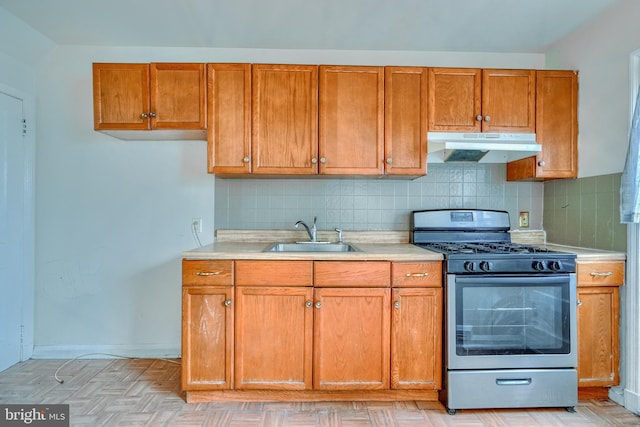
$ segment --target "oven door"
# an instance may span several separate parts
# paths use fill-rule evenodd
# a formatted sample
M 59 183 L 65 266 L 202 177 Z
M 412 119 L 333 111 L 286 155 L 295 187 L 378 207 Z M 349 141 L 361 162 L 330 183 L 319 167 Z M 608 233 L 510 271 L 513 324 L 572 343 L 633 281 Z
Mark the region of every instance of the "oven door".
M 449 274 L 446 281 L 447 293 L 447 346 L 447 370 L 462 369 L 565 368 L 574 368 L 577 364 L 576 297 L 576 274 L 532 275 L 476 275 L 472 276 Z

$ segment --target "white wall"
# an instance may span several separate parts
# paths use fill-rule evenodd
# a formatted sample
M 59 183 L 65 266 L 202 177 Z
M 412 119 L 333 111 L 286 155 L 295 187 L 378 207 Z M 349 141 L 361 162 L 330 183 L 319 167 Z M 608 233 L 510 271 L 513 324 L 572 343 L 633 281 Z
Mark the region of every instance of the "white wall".
M 445 54 L 440 53 L 293 51 L 121 48 L 57 47 L 38 66 L 38 120 L 36 206 L 36 357 L 67 357 L 89 352 L 104 351 L 145 356 L 178 355 L 180 347 L 180 252 L 195 247 L 190 230 L 191 218 L 200 216 L 204 223 L 203 243 L 211 242 L 214 228 L 214 177 L 206 173 L 206 145 L 204 141 L 121 141 L 93 130 L 91 62 L 214 61 L 363 64 L 396 64 L 535 68 L 542 67 L 543 55 Z
M 580 71 L 579 106 L 579 177 L 595 176 L 622 172 L 628 144 L 629 114 L 629 62 L 631 53 L 640 48 L 640 3 L 636 0 L 623 0 L 594 21 L 575 32 L 552 47 L 547 54 L 547 68 L 576 69 Z

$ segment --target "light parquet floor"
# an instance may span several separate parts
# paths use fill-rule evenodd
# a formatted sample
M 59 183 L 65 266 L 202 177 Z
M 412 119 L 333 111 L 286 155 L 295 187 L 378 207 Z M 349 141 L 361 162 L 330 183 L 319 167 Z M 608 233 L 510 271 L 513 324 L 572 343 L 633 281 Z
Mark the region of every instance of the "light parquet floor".
M 137 426 L 294 427 L 317 426 L 340 427 L 392 427 L 455 426 L 473 427 L 486 426 L 507 427 L 532 426 L 557 427 L 614 426 L 640 426 L 640 417 L 606 399 L 581 400 L 574 414 L 560 409 L 463 410 L 452 416 L 437 402 L 421 403 L 409 402 L 309 402 L 277 403 L 259 402 L 205 403 L 187 404 L 180 389 L 180 366 L 163 360 L 139 359 L 72 360 L 60 370 L 59 377 L 65 381 L 61 384 L 54 379 L 54 373 L 66 360 L 30 360 L 16 365 L 0 373 L 0 403 L 39 404 L 69 403 L 71 426 Z

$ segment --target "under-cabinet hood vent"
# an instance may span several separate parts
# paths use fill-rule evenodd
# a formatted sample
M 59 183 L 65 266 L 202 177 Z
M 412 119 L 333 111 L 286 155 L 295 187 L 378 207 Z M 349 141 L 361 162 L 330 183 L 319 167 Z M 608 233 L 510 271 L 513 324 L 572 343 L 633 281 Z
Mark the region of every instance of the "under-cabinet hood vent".
M 428 132 L 427 136 L 428 144 L 428 163 L 456 162 L 465 161 L 485 163 L 504 163 L 536 155 L 541 151 L 541 145 L 536 142 L 536 135 L 532 133 L 464 133 L 442 132 Z

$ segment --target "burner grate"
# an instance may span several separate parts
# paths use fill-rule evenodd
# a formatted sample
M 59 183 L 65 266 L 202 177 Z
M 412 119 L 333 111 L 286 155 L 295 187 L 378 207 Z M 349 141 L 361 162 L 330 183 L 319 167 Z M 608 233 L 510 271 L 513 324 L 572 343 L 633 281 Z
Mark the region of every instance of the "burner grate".
M 428 243 L 423 243 L 420 245 L 432 250 L 448 254 L 532 254 L 553 253 L 548 248 L 540 247 L 513 243 L 495 242 L 483 242 L 479 243 L 463 242 L 432 242 Z

